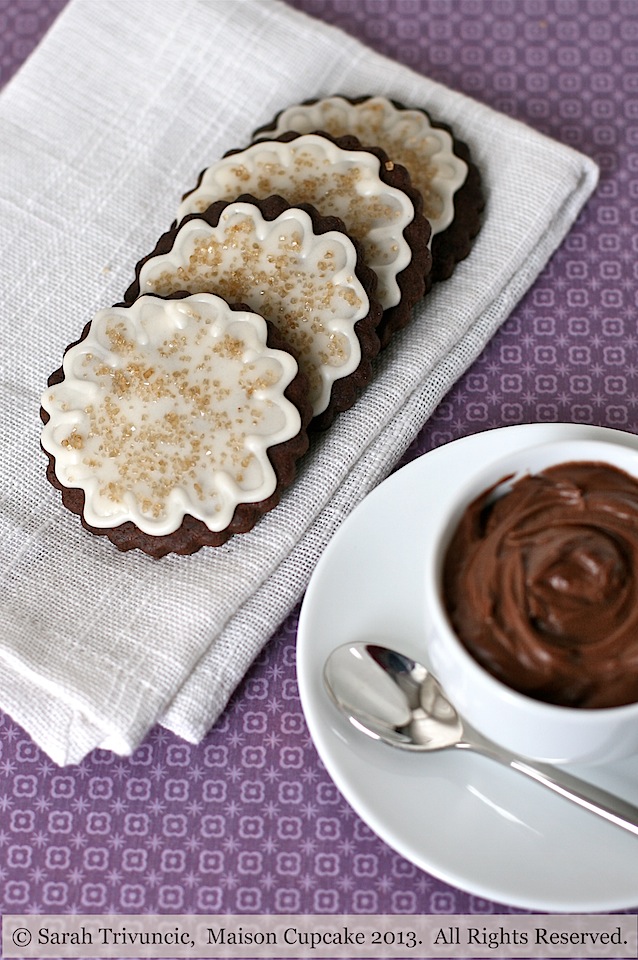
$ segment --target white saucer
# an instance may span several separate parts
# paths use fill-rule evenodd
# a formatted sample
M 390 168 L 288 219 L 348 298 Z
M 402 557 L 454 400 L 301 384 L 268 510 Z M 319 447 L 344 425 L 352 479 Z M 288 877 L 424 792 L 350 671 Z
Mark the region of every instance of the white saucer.
M 557 797 L 514 772 L 480 757 L 453 751 L 428 756 L 405 753 L 366 738 L 341 717 L 326 696 L 322 683 L 323 664 L 330 650 L 347 641 L 376 638 L 427 664 L 420 582 L 422 571 L 421 546 L 428 534 L 428 517 L 442 507 L 470 462 L 486 462 L 518 446 L 560 439 L 601 439 L 638 447 L 638 437 L 610 429 L 568 424 L 532 424 L 497 429 L 458 440 L 430 452 L 398 471 L 371 493 L 347 519 L 324 552 L 308 588 L 299 619 L 297 667 L 301 700 L 313 741 L 329 774 L 358 815 L 391 847 L 425 871 L 476 896 L 521 908 L 546 912 L 605 912 L 638 906 L 638 839 Z M 632 801 L 638 803 L 638 759 L 620 763 L 571 770 Z

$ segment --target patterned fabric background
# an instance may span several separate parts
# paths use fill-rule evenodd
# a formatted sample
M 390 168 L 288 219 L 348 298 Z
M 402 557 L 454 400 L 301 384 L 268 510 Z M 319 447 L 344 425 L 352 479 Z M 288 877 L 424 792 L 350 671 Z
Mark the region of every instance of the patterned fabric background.
M 8 716 L 0 716 L 0 908 L 3 912 L 330 913 L 491 913 L 511 910 L 456 890 L 420 871 L 385 846 L 350 809 L 325 772 L 310 741 L 298 697 L 294 665 L 297 617 L 293 614 L 280 629 L 242 685 L 216 729 L 197 748 L 157 729 L 129 760 L 98 750 L 77 768 L 57 769 Z M 593 423 L 638 432 L 638 204 L 638 5 L 630 0 L 295 0 L 292 5 L 352 33 L 375 49 L 591 155 L 601 167 L 600 188 L 548 268 L 474 366 L 445 399 L 404 458 L 408 460 L 454 438 L 491 427 L 532 421 Z M 8 81 L 64 6 L 64 0 L 0 0 L 0 81 Z

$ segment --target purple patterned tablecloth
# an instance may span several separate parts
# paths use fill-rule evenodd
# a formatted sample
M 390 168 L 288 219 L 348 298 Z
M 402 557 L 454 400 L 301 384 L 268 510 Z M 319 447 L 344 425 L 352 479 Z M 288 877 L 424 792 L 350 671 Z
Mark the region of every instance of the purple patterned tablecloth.
M 232 700 L 221 721 L 200 746 L 192 746 L 157 728 L 129 760 L 98 750 L 76 768 L 58 769 L 8 716 L 0 716 L 0 910 L 5 913 L 339 913 L 408 914 L 503 913 L 513 908 L 481 900 L 423 873 L 386 846 L 356 816 L 325 773 L 308 734 L 297 691 L 295 671 L 296 613 L 282 625 Z M 378 51 L 590 155 L 601 167 L 599 190 L 543 274 L 481 356 L 440 405 L 403 460 L 408 461 L 449 440 L 492 427 L 533 421 L 590 423 L 638 431 L 638 5 L 633 0 L 292 0 L 293 5 L 354 35 Z M 0 82 L 5 83 L 37 44 L 64 5 L 64 0 L 0 0 Z

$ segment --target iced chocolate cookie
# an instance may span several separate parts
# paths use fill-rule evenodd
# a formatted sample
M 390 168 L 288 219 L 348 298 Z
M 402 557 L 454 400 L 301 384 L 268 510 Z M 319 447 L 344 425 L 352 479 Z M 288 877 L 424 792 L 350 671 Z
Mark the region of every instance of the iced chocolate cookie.
M 365 145 L 378 145 L 394 160 L 407 168 L 413 185 L 420 191 L 424 201 L 423 212 L 432 227 L 432 280 L 448 279 L 457 263 L 467 255 L 479 230 L 484 202 L 479 171 L 472 161 L 468 146 L 454 137 L 450 127 L 432 120 L 424 110 L 407 108 L 384 97 L 365 97 L 351 100 L 338 95 L 287 107 L 270 122 L 256 131 L 255 138 L 276 137 L 289 130 L 304 134 L 320 130 L 337 137 L 352 133 Z
M 423 295 L 431 261 L 428 245 L 431 228 L 421 213 L 422 199 L 413 187 L 405 169 L 389 160 L 382 150 L 374 148 L 363 149 L 355 137 L 333 139 L 323 135 L 287 133 L 276 139 L 258 142 L 241 151 L 234 151 L 203 171 L 194 190 L 185 196 L 177 214 L 180 219 L 190 213 L 201 213 L 216 200 L 232 200 L 244 192 L 262 198 L 278 193 L 293 205 L 311 203 L 322 215 L 337 216 L 344 222 L 346 231 L 360 243 L 365 261 L 378 276 L 377 295 L 384 311 L 379 333 L 383 346 L 393 333 L 409 322 L 413 306 Z
M 201 214 L 189 215 L 160 239 L 154 251 L 137 265 L 136 280 L 124 296 L 129 302 L 141 293 L 154 292 L 165 295 L 179 290 L 213 292 L 230 302 L 244 302 L 274 323 L 292 346 L 309 383 L 309 396 L 313 409 L 313 428 L 326 428 L 337 413 L 350 407 L 371 376 L 371 361 L 379 349 L 378 328 L 382 309 L 374 298 L 375 276 L 363 263 L 352 240 L 343 231 L 343 224 L 335 218 L 320 217 L 312 207 L 292 207 L 279 196 L 260 201 L 249 196 L 235 202 L 217 201 Z
M 204 545 L 219 546 L 233 534 L 248 531 L 264 513 L 273 508 L 294 477 L 296 461 L 307 449 L 306 426 L 311 414 L 306 400 L 307 384 L 275 328 L 245 306 L 232 307 L 220 298 L 209 294 L 141 297 L 134 303 L 100 311 L 86 327 L 80 340 L 66 350 L 62 367 L 52 375 L 42 401 L 42 447 L 49 457 L 48 478 L 62 492 L 64 505 L 79 516 L 88 531 L 106 536 L 121 550 L 137 548 L 156 558 L 172 552 L 189 555 Z

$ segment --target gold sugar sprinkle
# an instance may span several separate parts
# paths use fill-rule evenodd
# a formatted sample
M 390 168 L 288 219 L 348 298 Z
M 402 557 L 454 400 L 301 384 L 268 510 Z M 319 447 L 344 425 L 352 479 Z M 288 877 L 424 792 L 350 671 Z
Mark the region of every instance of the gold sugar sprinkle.
M 161 268 L 147 275 L 147 288 L 165 295 L 184 288 L 193 293 L 212 291 L 230 302 L 242 302 L 272 321 L 288 336 L 310 380 L 313 396 L 321 391 L 320 364 L 327 362 L 331 367 L 344 364 L 351 353 L 346 337 L 340 339 L 340 350 L 321 346 L 330 339 L 326 319 L 343 313 L 344 302 L 355 313 L 363 303 L 352 287 L 335 286 L 331 276 L 337 268 L 334 250 L 323 248 L 316 262 L 316 273 L 309 269 L 309 260 L 302 259 L 303 235 L 296 227 L 269 239 L 270 246 L 256 237 L 254 220 L 236 215 L 230 223 L 228 217 L 208 234 L 192 239 L 187 258 L 176 268 Z M 312 322 L 313 336 L 302 335 L 304 324 Z
M 74 427 L 62 443 L 63 447 L 84 452 L 82 461 L 98 478 L 102 498 L 121 504 L 128 491 L 134 491 L 143 514 L 156 519 L 165 516 L 169 495 L 180 486 L 192 491 L 197 500 L 215 502 L 218 496 L 211 484 L 215 469 L 229 469 L 238 484 L 248 483 L 251 489 L 261 483 L 261 467 L 252 452 L 246 450 L 247 427 L 241 427 L 242 420 L 229 413 L 245 407 L 253 424 L 266 421 L 268 409 L 278 412 L 265 429 L 278 429 L 281 415 L 274 403 L 263 408 L 250 402 L 255 391 L 276 385 L 282 376 L 279 361 L 266 355 L 261 358 L 259 369 L 243 360 L 248 344 L 238 335 L 226 333 L 218 339 L 201 333 L 207 322 L 194 316 L 187 332 L 181 331 L 153 347 L 139 345 L 127 332 L 122 323 L 106 323 L 105 336 L 118 362 L 113 368 L 89 353 L 82 355 L 82 379 L 96 382 L 102 391 L 101 402 L 84 407 L 85 427 Z M 188 364 L 176 363 L 176 348 L 187 349 Z M 188 348 L 199 342 L 199 354 Z

